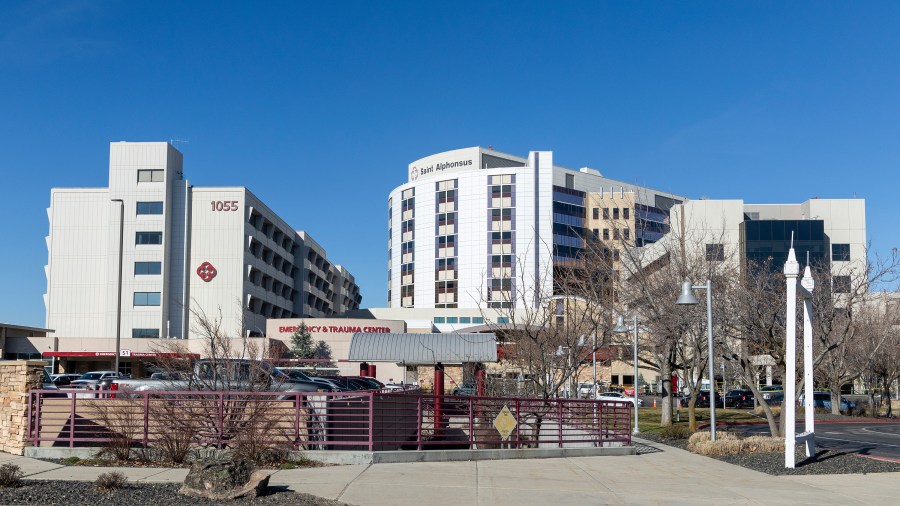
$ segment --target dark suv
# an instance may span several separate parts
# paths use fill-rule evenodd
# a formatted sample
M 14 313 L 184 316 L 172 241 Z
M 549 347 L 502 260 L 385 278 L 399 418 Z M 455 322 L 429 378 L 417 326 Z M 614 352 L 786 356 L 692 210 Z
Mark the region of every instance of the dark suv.
M 725 394 L 725 408 L 754 408 L 754 397 L 751 390 L 747 389 L 734 389 Z
M 696 402 L 694 407 L 710 407 L 710 394 L 709 390 L 699 391 L 698 393 Z M 718 407 L 722 405 L 722 397 L 716 391 L 714 394 L 714 401 Z M 689 393 L 682 402 L 682 405 L 685 406 L 689 403 L 691 397 Z

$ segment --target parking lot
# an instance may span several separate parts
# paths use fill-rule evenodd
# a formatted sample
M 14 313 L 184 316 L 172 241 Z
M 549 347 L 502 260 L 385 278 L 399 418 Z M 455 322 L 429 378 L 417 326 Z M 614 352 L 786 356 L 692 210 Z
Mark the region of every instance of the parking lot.
M 836 423 L 822 422 L 816 424 L 815 429 L 817 446 L 828 449 L 896 460 L 900 461 L 900 422 L 846 422 Z M 769 425 L 762 424 L 739 427 L 743 432 L 769 435 Z M 802 423 L 797 425 L 798 433 L 803 431 Z

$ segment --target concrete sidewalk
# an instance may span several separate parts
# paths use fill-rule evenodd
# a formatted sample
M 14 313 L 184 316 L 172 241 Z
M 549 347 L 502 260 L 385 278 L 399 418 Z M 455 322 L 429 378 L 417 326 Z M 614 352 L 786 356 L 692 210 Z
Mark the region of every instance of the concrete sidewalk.
M 900 473 L 780 477 L 768 475 L 666 446 L 651 444 L 642 447 L 639 456 L 580 457 L 549 459 L 355 465 L 275 471 L 269 484 L 358 505 L 391 505 L 407 503 L 421 505 L 498 505 L 545 504 L 556 506 L 572 504 L 893 504 L 900 498 Z M 0 454 L 0 463 L 13 463 L 20 466 L 28 479 L 55 480 L 94 480 L 99 473 L 115 470 L 122 472 L 133 482 L 163 483 L 184 481 L 187 469 L 147 468 L 106 468 L 63 466 L 24 457 Z

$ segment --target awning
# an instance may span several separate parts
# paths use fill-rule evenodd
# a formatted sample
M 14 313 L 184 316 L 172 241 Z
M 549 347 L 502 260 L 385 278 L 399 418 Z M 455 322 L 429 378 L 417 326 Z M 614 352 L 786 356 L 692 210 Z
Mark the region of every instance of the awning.
M 385 362 L 402 363 L 410 365 L 425 365 L 438 363 L 451 364 L 459 364 L 467 362 L 497 362 L 497 342 L 494 333 L 458 334 L 420 333 L 353 333 L 348 356 L 349 361 L 366 362 Z
M 49 357 L 66 358 L 77 357 L 115 357 L 115 351 L 65 351 L 63 352 L 58 351 L 54 352 L 43 352 L 42 357 Z M 199 359 L 201 355 L 197 354 L 160 353 L 148 352 L 141 352 L 121 350 L 120 357 L 131 358 L 175 358 L 179 357 L 188 358 Z

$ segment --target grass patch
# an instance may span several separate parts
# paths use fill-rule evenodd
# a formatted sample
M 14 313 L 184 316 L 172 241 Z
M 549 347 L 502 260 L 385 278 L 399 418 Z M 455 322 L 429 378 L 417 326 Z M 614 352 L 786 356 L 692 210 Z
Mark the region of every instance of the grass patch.
M 62 463 L 66 465 L 77 465 L 81 460 L 80 458 L 76 456 L 71 456 L 73 457 L 68 457 L 62 460 Z
M 687 407 L 681 409 L 680 421 L 674 421 L 671 428 L 660 427 L 662 408 L 639 408 L 639 421 L 641 433 L 658 436 L 662 438 L 673 439 L 661 433 L 664 431 L 668 434 L 675 434 L 678 430 L 683 436 L 674 439 L 686 438 L 691 434 L 687 432 L 689 425 L 689 416 Z M 716 408 L 716 415 L 717 427 L 742 422 L 759 422 L 760 418 L 751 413 L 746 409 L 728 409 Z M 697 408 L 695 412 L 698 426 L 709 422 L 709 408 Z M 678 419 L 674 415 L 673 420 Z

